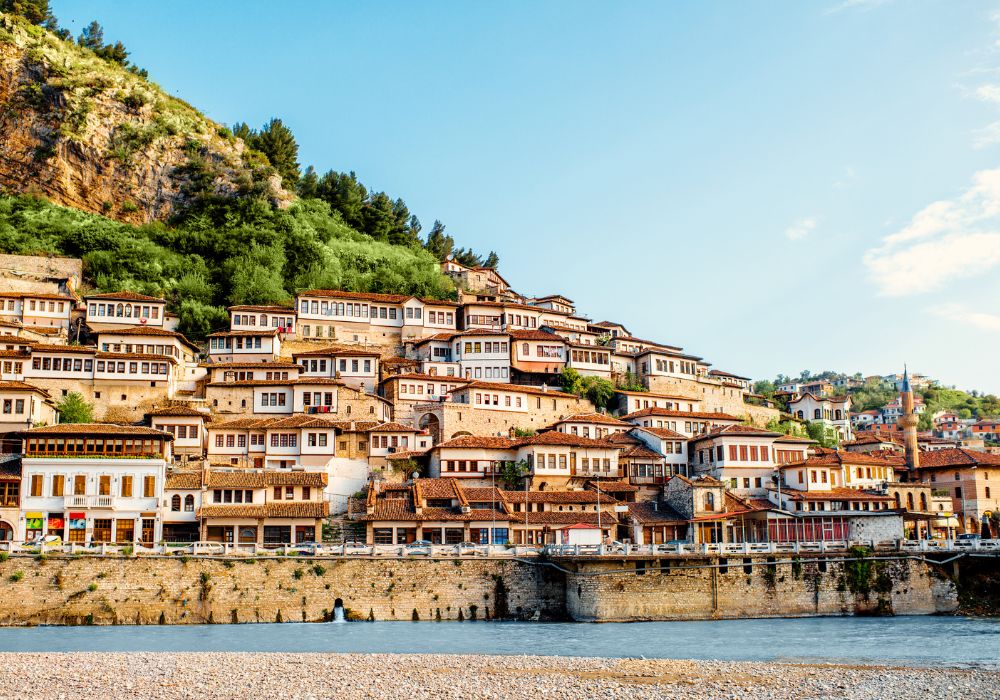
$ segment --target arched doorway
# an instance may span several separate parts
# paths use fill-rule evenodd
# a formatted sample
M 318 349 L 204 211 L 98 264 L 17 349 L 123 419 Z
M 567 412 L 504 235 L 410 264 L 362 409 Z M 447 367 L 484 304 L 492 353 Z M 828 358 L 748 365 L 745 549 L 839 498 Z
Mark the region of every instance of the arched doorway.
M 14 539 L 14 529 L 12 525 L 4 521 L 0 520 L 0 541 L 10 541 Z
M 426 430 L 432 437 L 434 443 L 437 444 L 442 441 L 440 420 L 435 414 L 429 413 L 422 415 L 418 421 L 418 427 L 423 430 Z

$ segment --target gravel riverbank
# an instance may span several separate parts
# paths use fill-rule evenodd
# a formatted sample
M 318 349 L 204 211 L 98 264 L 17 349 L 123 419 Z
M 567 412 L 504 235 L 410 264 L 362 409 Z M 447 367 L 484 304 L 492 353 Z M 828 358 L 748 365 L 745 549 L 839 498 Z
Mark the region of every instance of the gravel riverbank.
M 396 699 L 579 698 L 792 699 L 896 699 L 957 697 L 966 700 L 994 697 L 1000 682 L 1000 671 L 982 670 L 723 662 L 511 656 L 208 653 L 5 653 L 0 654 L 0 700 L 167 699 L 280 698 L 284 700 L 390 698 Z

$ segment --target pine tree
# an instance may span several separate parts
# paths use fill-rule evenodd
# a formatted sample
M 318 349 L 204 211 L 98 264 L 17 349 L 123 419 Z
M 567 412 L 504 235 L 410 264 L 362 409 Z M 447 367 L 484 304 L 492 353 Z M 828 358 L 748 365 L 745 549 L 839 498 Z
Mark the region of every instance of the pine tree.
M 0 12 L 19 16 L 36 25 L 45 25 L 54 28 L 55 19 L 50 10 L 48 0 L 0 0 Z
M 440 220 L 435 220 L 431 230 L 428 234 L 424 247 L 442 263 L 452 253 L 454 246 L 454 239 L 449 235 L 445 234 L 445 227 Z
M 290 129 L 285 126 L 280 119 L 272 118 L 257 135 L 257 150 L 263 152 L 282 179 L 283 184 L 287 187 L 295 187 L 300 177 L 300 166 L 298 160 L 298 145 Z
M 319 178 L 313 166 L 309 165 L 299 181 L 298 186 L 298 193 L 301 198 L 306 199 L 318 198 L 318 190 Z
M 499 262 L 500 262 L 498 254 L 494 251 L 490 251 L 483 265 L 485 267 L 495 269 L 499 266 Z
M 104 48 L 104 42 L 103 29 L 97 21 L 92 21 L 88 26 L 84 28 L 76 42 L 82 47 L 90 49 L 96 52 Z

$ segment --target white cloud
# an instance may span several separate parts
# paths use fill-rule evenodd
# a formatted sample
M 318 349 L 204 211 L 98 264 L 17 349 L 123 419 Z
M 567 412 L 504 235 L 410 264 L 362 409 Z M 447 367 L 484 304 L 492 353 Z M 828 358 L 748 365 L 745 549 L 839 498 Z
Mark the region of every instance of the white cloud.
M 974 138 L 973 143 L 974 148 L 981 149 L 1000 143 L 1000 121 L 995 121 L 982 128 L 973 130 L 973 134 Z
M 976 172 L 972 187 L 956 199 L 933 202 L 916 214 L 906 226 L 882 239 L 881 245 L 865 252 L 863 261 L 873 282 L 877 285 L 881 294 L 889 296 L 904 296 L 937 290 L 953 280 L 980 275 L 1000 264 L 1000 169 Z
M 873 9 L 890 1 L 891 0 L 842 0 L 841 2 L 826 9 L 823 14 L 829 15 L 851 10 L 866 11 Z
M 1000 104 L 1000 85 L 992 84 L 987 84 L 977 87 L 974 93 L 976 97 L 982 101 L 991 103 Z
M 852 166 L 845 166 L 843 177 L 837 180 L 832 184 L 835 189 L 844 189 L 849 187 L 854 183 L 857 178 L 857 172 Z
M 815 229 L 817 222 L 815 218 L 804 218 L 796 221 L 785 230 L 785 236 L 790 240 L 800 240 L 805 238 Z
M 944 303 L 928 307 L 927 311 L 933 315 L 987 331 L 1000 331 L 1000 315 L 968 308 L 964 305 L 956 303 Z

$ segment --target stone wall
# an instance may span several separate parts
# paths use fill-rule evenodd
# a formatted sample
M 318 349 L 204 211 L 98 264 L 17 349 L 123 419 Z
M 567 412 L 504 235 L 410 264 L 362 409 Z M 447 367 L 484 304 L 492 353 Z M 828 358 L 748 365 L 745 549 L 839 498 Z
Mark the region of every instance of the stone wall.
M 500 560 L 342 560 L 321 558 L 222 560 L 186 558 L 51 557 L 41 563 L 30 557 L 15 556 L 0 564 L 0 624 L 191 624 L 213 622 L 323 621 L 340 598 L 349 616 L 357 619 L 400 620 L 430 620 L 483 619 L 498 616 L 564 618 L 562 576 L 556 570 Z
M 693 560 L 670 559 L 583 563 L 566 576 L 566 611 L 572 619 L 580 621 L 633 621 L 869 614 L 929 614 L 954 611 L 958 605 L 954 585 L 925 564 L 907 560 L 898 561 L 850 563 L 804 558 L 790 563 L 769 563 L 774 557 Z M 685 568 L 697 564 L 722 564 L 715 568 Z
M 8 255 L 3 253 L 0 257 L 0 279 L 4 288 L 9 291 L 55 293 L 68 293 L 75 289 L 82 278 L 82 260 L 77 258 Z
M 115 421 L 124 422 L 141 420 L 145 414 L 155 408 L 169 403 L 169 389 L 166 382 L 156 382 L 157 386 L 149 386 L 150 382 L 139 381 L 116 383 L 105 380 L 98 381 L 60 378 L 47 378 L 32 377 L 27 380 L 32 385 L 48 390 L 54 401 L 59 402 L 66 393 L 75 392 L 81 394 L 85 401 L 93 405 L 94 419 L 98 421 Z
M 329 616 L 339 598 L 353 619 L 400 620 L 450 620 L 501 617 L 617 621 L 868 614 L 929 614 L 955 611 L 958 602 L 953 582 L 923 563 L 910 560 L 850 563 L 806 557 L 793 561 L 762 557 L 717 559 L 670 558 L 591 561 L 556 560 L 555 566 L 506 560 L 279 558 L 232 560 L 172 557 L 51 557 L 41 562 L 29 556 L 14 556 L 0 564 L 0 624 L 188 624 L 214 622 L 320 621 Z M 713 565 L 717 568 L 691 568 L 698 565 Z
M 757 427 L 765 427 L 770 420 L 780 417 L 780 410 L 744 403 L 744 393 L 740 389 L 714 382 L 663 376 L 650 376 L 647 381 L 650 392 L 682 396 L 701 401 L 700 410 L 706 412 L 723 412 L 739 417 L 746 417 Z

